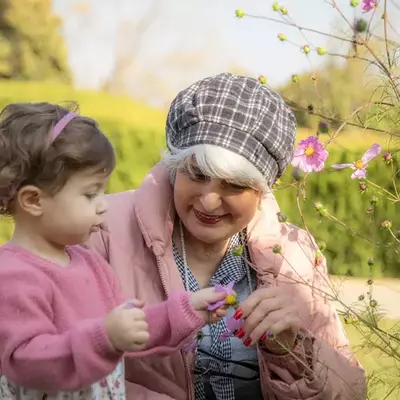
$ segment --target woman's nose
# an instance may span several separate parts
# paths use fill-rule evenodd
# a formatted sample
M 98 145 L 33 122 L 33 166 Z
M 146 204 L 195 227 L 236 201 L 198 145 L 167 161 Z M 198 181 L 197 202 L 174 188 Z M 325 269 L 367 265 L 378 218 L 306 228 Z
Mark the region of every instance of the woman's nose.
M 222 203 L 222 199 L 220 194 L 211 184 L 206 187 L 205 187 L 203 192 L 200 197 L 200 202 L 202 206 L 204 211 L 209 213 L 213 212 L 220 207 Z

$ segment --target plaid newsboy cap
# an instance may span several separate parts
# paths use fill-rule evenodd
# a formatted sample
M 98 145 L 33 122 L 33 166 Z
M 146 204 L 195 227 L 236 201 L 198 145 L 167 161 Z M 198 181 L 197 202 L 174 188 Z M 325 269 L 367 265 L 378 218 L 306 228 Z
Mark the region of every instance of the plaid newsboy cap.
M 167 144 L 169 151 L 173 153 L 178 149 L 182 149 L 201 144 L 209 144 L 219 146 L 232 151 L 243 156 L 257 168 L 271 185 L 281 176 L 293 157 L 296 128 L 296 120 L 292 112 L 281 96 L 260 83 L 256 79 L 227 73 L 217 75 L 203 79 L 193 84 L 179 93 L 173 101 L 168 114 L 166 129 Z

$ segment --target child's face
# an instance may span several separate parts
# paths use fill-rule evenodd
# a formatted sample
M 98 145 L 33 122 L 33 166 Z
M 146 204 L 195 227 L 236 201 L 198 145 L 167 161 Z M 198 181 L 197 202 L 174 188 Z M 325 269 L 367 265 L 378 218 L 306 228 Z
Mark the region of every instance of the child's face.
M 104 192 L 107 184 L 108 178 L 105 174 L 97 173 L 90 171 L 86 171 L 72 176 L 67 182 L 61 191 L 52 197 L 44 198 L 42 203 L 43 207 L 43 212 L 41 220 L 43 224 L 43 230 L 49 241 L 53 241 L 60 245 L 68 245 L 84 243 L 89 237 L 91 233 L 99 230 L 99 224 L 103 222 L 103 215 L 107 210 L 107 205 Z

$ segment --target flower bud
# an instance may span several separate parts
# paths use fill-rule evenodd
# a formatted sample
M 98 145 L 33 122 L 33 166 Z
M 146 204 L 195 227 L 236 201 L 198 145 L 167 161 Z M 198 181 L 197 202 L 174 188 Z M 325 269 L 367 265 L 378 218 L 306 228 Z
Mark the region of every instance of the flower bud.
M 280 254 L 282 249 L 281 246 L 276 244 L 276 245 L 273 246 L 272 250 L 274 254 Z
M 355 23 L 355 31 L 358 33 L 363 33 L 367 30 L 368 26 L 368 22 L 366 20 L 359 18 L 361 19 L 357 19 Z
M 377 307 L 378 304 L 376 300 L 372 299 L 371 299 L 369 303 L 370 307 L 373 308 Z
M 319 248 L 321 251 L 325 251 L 327 246 L 326 242 L 324 241 L 319 241 L 317 244 Z
M 367 188 L 367 184 L 363 182 L 359 184 L 359 187 L 362 192 L 364 192 Z
M 365 298 L 366 297 L 362 294 L 360 295 L 359 295 L 358 299 L 359 301 L 363 301 Z
M 231 251 L 232 255 L 237 256 L 242 256 L 244 251 L 244 246 L 238 246 L 234 248 Z
M 286 7 L 282 6 L 281 5 L 280 10 L 281 14 L 283 15 L 287 15 L 288 13 L 288 9 Z
M 381 223 L 382 228 L 390 230 L 392 227 L 392 222 L 388 220 L 386 220 Z
M 357 7 L 359 5 L 360 1 L 361 0 L 351 0 L 350 3 L 351 6 L 353 7 Z
M 315 266 L 320 266 L 322 264 L 323 256 L 321 252 L 319 251 L 318 251 L 315 256 L 314 265 Z
M 295 83 L 299 82 L 299 76 L 295 74 L 293 74 L 292 77 L 292 82 Z
M 371 205 L 375 205 L 377 204 L 379 199 L 378 198 L 377 196 L 373 195 L 371 198 L 370 203 Z
M 258 78 L 258 80 L 261 84 L 265 84 L 267 83 L 267 79 L 264 75 L 260 75 Z
M 368 266 L 373 266 L 375 262 L 375 261 L 373 257 L 369 257 L 371 258 L 368 258 L 367 262 Z
M 325 134 L 329 132 L 329 126 L 327 122 L 325 121 L 320 121 L 318 125 L 318 131 L 323 134 Z
M 274 2 L 272 6 L 274 12 L 275 11 L 280 11 L 281 6 L 280 6 L 278 2 Z
M 389 152 L 385 152 L 383 156 L 384 161 L 386 162 L 390 162 L 392 159 L 392 154 Z
M 239 18 L 243 18 L 245 15 L 245 11 L 242 9 L 237 9 L 235 12 L 236 17 Z
M 283 223 L 287 221 L 287 217 L 285 213 L 281 212 L 279 212 L 277 213 L 278 221 L 281 223 Z
M 318 201 L 316 202 L 314 202 L 314 207 L 316 211 L 321 211 L 324 207 L 322 203 Z
M 311 51 L 311 49 L 309 45 L 304 45 L 302 48 L 302 50 L 306 55 L 310 53 Z
M 295 181 L 301 181 L 303 176 L 303 172 L 298 167 L 294 167 L 292 170 L 292 176 Z
M 317 54 L 320 55 L 324 55 L 326 53 L 326 49 L 323 47 L 317 47 L 316 50 L 317 50 Z
M 325 217 L 329 215 L 328 210 L 325 208 L 323 208 L 319 211 L 320 215 L 320 216 Z
M 287 39 L 285 34 L 284 33 L 280 33 L 276 36 L 282 41 L 285 41 Z
M 281 179 L 278 178 L 272 186 L 272 189 L 276 189 L 280 187 L 282 184 L 282 183 Z

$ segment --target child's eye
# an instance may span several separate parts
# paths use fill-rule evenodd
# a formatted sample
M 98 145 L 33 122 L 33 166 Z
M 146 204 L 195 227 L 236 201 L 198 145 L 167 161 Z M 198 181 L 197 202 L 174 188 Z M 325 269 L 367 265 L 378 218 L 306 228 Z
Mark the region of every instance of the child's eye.
M 95 193 L 88 193 L 84 195 L 86 196 L 85 197 L 89 200 L 92 200 L 99 194 Z

